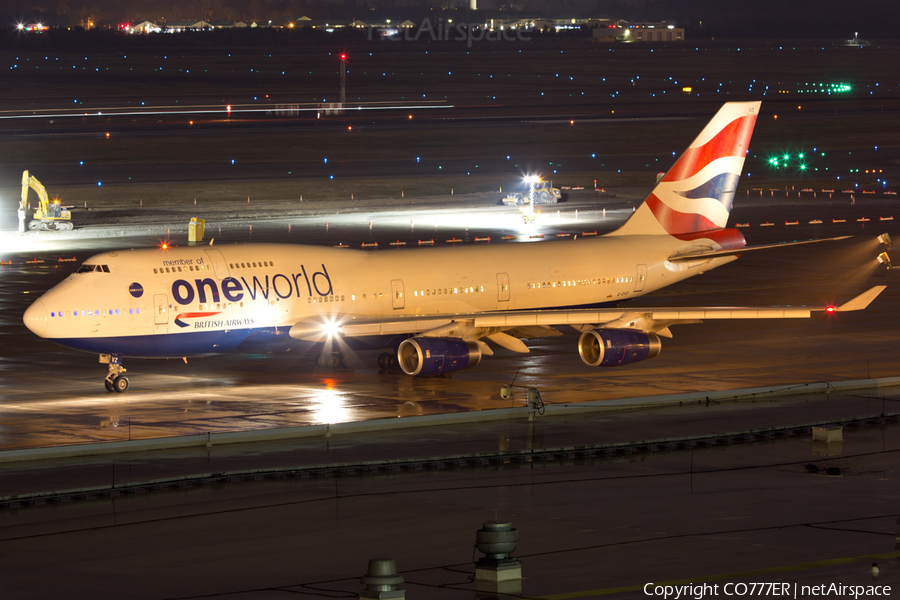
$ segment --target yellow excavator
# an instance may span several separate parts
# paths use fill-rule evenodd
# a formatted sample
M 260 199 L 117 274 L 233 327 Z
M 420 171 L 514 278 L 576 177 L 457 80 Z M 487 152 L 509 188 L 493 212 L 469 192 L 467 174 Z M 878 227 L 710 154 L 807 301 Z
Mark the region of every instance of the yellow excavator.
M 70 230 L 74 228 L 71 222 L 71 212 L 62 207 L 58 199 L 50 201 L 45 188 L 36 177 L 30 176 L 28 170 L 23 171 L 21 200 L 18 212 L 20 233 L 24 231 L 24 223 L 28 206 L 28 195 L 29 189 L 33 189 L 37 194 L 39 199 L 39 205 L 34 214 L 34 219 L 28 223 L 28 229 L 49 231 L 54 230 Z

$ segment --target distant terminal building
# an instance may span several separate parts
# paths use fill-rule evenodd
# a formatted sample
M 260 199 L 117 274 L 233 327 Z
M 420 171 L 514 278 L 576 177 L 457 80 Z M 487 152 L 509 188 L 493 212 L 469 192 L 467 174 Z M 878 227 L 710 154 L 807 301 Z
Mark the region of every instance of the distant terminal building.
M 158 33 L 162 31 L 162 28 L 157 24 L 153 22 L 148 21 L 144 21 L 128 29 L 128 33 L 141 34 L 154 33 Z
M 677 27 L 674 21 L 650 22 L 631 22 L 620 20 L 602 27 L 596 27 L 593 31 L 593 40 L 598 41 L 612 41 L 625 43 L 642 42 L 668 42 L 685 41 L 684 28 Z

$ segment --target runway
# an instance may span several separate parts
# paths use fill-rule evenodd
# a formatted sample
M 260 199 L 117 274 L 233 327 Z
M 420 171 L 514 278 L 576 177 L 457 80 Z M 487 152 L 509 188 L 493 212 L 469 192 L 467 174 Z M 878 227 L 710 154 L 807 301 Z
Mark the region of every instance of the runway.
M 897 374 L 892 311 L 900 293 L 891 283 L 897 276 L 874 262 L 880 246 L 873 237 L 888 229 L 893 222 L 856 221 L 862 215 L 889 214 L 894 207 L 891 199 L 872 199 L 852 206 L 843 199 L 737 198 L 733 220 L 753 225 L 743 230 L 750 244 L 765 244 L 792 239 L 854 234 L 852 239 L 746 255 L 736 262 L 633 303 L 642 306 L 819 305 L 844 302 L 872 285 L 888 284 L 888 290 L 865 312 L 840 315 L 818 315 L 808 320 L 724 322 L 675 327 L 659 358 L 618 369 L 593 369 L 581 363 L 574 345 L 578 335 L 564 327 L 565 336 L 528 341 L 532 353 L 522 356 L 501 349 L 474 368 L 433 379 L 411 378 L 401 373 L 380 371 L 375 365 L 376 352 L 362 352 L 354 369 L 316 369 L 313 355 L 268 353 L 182 360 L 131 360 L 126 363 L 133 386 L 126 395 L 109 394 L 101 387 L 105 369 L 94 356 L 64 350 L 29 334 L 20 317 L 31 300 L 75 269 L 78 262 L 103 249 L 156 245 L 159 235 L 128 236 L 137 229 L 116 227 L 123 236 L 104 240 L 102 226 L 93 226 L 80 236 L 41 239 L 25 253 L 5 254 L 11 265 L 0 266 L 3 393 L 0 446 L 5 449 L 340 422 L 505 407 L 512 401 L 500 399 L 499 388 L 509 382 L 540 389 L 546 403 L 567 403 L 680 392 L 891 376 Z M 590 190 L 573 195 L 572 201 L 544 209 L 535 229 L 522 227 L 515 209 L 474 205 L 467 208 L 360 212 L 292 219 L 290 232 L 284 219 L 234 220 L 208 224 L 220 242 L 275 241 L 352 245 L 381 240 L 380 251 L 408 252 L 423 236 L 445 246 L 450 238 L 474 245 L 474 238 L 491 237 L 490 243 L 568 243 L 559 233 L 610 230 L 626 218 L 639 197 L 625 194 L 604 201 Z M 184 224 L 172 224 L 172 240 L 184 242 Z M 407 242 L 406 248 L 389 247 L 389 239 Z M 830 225 L 808 225 L 814 217 Z M 61 256 L 78 259 L 75 263 L 57 261 Z M 34 257 L 48 262 L 28 265 Z

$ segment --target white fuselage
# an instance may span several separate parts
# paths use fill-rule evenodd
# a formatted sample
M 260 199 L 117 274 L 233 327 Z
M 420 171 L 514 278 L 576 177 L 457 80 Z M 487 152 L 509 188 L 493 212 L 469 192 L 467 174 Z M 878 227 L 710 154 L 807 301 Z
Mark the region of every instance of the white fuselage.
M 84 351 L 143 357 L 176 357 L 230 352 L 256 331 L 275 332 L 318 316 L 365 318 L 436 316 L 608 304 L 640 296 L 734 260 L 733 256 L 676 265 L 666 259 L 675 252 L 700 245 L 665 235 L 585 238 L 555 242 L 371 251 L 284 244 L 253 244 L 134 250 L 98 254 L 87 260 L 80 270 L 47 292 L 26 312 L 25 322 L 38 335 Z

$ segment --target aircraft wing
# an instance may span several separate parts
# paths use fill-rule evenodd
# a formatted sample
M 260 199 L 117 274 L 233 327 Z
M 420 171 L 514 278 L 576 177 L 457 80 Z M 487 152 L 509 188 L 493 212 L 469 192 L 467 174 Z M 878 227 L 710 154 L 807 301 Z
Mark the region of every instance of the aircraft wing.
M 781 243 L 768 245 L 750 246 L 734 249 L 716 249 L 710 248 L 706 249 L 692 250 L 687 252 L 675 254 L 667 259 L 671 262 L 686 262 L 726 256 L 740 255 L 749 252 L 773 249 L 806 244 L 847 239 L 852 236 L 839 236 L 839 237 L 815 239 Z
M 420 317 L 374 319 L 349 315 L 329 320 L 306 320 L 295 324 L 290 331 L 291 338 L 317 342 L 330 334 L 348 337 L 421 334 L 426 337 L 457 337 L 474 340 L 485 338 L 509 349 L 521 352 L 529 351 L 517 337 L 538 337 L 561 334 L 555 326 L 567 325 L 581 331 L 600 327 L 610 329 L 634 329 L 671 337 L 668 326 L 720 319 L 770 319 L 809 318 L 813 312 L 848 312 L 865 309 L 887 286 L 875 286 L 840 306 L 802 307 L 687 307 L 683 308 L 655 307 L 518 311 L 450 315 L 426 318 Z M 516 332 L 519 336 L 513 336 L 503 332 Z

